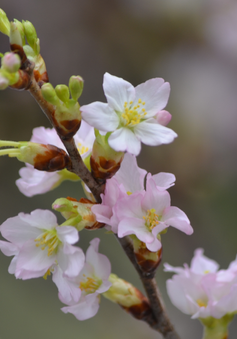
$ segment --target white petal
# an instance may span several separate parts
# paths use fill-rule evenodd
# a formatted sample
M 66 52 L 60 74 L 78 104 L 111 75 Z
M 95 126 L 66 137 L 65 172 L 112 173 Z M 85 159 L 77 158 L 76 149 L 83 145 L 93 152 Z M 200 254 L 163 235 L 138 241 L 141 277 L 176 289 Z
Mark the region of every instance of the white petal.
M 119 123 L 119 119 L 117 115 L 112 108 L 110 108 L 108 104 L 103 103 L 99 102 L 95 102 L 90 104 L 82 106 L 81 107 L 80 109 L 82 113 L 82 117 L 84 121 L 85 121 L 90 125 L 101 131 L 107 132 L 110 131 L 114 131 L 117 127 Z
M 193 233 L 193 229 L 188 218 L 184 212 L 178 208 L 173 206 L 169 207 L 164 211 L 162 218 L 162 221 L 166 223 L 166 224 L 176 228 L 185 233 L 189 235 L 190 235 Z
M 94 267 L 95 275 L 99 278 L 103 280 L 104 279 L 108 279 L 111 272 L 111 265 L 109 260 L 105 255 L 98 253 L 98 248 L 100 240 L 99 238 L 94 238 L 91 242 L 90 240 L 90 245 L 86 253 L 86 262 L 90 264 L 90 265 Z
M 149 120 L 141 122 L 134 127 L 134 132 L 135 134 L 144 144 L 152 146 L 158 146 L 158 145 L 171 143 L 177 135 L 174 131 L 164 126 L 154 123 L 154 119 L 149 119 Z
M 155 181 L 156 185 L 157 186 L 159 190 L 165 190 L 169 188 L 174 185 L 174 183 L 176 179 L 173 173 L 167 173 L 161 172 L 155 175 L 151 176 L 150 173 L 148 174 L 147 178 L 147 182 L 151 179 L 153 179 Z
M 146 82 L 139 85 L 135 88 L 136 94 L 135 104 L 140 98 L 145 103 L 144 107 L 147 113 L 147 118 L 153 116 L 165 107 L 168 101 L 170 90 L 170 86 L 168 82 L 163 83 L 165 81 L 161 78 L 156 78 L 146 81 Z
M 65 242 L 71 244 L 72 244 L 76 243 L 79 239 L 79 234 L 76 228 L 71 226 L 57 226 L 56 228 L 58 235 L 59 239 L 64 243 Z
M 140 152 L 141 148 L 141 144 L 140 142 L 133 132 L 129 129 L 124 127 L 125 128 L 120 128 L 112 133 L 108 139 L 108 144 L 109 142 L 110 147 L 117 151 L 125 152 L 126 151 L 137 156 Z
M 110 73 L 105 73 L 104 77 L 103 86 L 105 95 L 109 104 L 115 111 L 122 112 L 124 111 L 124 106 L 125 102 L 129 103 L 129 102 L 134 100 L 135 96 L 135 90 L 133 86 L 128 82 L 123 79 L 109 74 Z
M 71 306 L 65 307 L 64 306 L 61 310 L 65 313 L 71 313 L 79 320 L 84 320 L 88 319 L 92 317 L 98 312 L 99 306 L 99 300 L 97 292 L 92 294 L 89 294 L 82 299 L 76 304 Z
M 82 269 L 84 265 L 85 261 L 85 256 L 83 252 L 80 248 L 68 244 L 64 244 L 63 248 L 60 248 L 57 254 L 57 260 L 60 267 L 62 269 L 66 276 L 70 277 L 74 277 L 78 275 Z

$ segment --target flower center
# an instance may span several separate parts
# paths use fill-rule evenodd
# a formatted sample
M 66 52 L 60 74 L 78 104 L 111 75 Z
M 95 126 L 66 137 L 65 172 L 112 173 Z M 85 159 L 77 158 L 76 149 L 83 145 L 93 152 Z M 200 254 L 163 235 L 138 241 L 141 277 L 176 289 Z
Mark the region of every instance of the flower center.
M 48 248 L 48 256 L 52 255 L 53 253 L 57 253 L 58 248 L 61 243 L 62 242 L 58 239 L 57 232 L 54 228 L 53 230 L 48 230 L 44 232 L 44 233 L 34 240 L 36 243 L 36 247 L 41 247 L 41 250 L 44 250 L 47 246 Z
M 77 145 L 79 147 L 77 147 L 80 154 L 81 155 L 85 154 L 87 151 L 88 153 L 89 147 L 84 146 L 83 144 L 79 142 Z
M 135 106 L 133 102 L 134 101 L 126 102 L 124 104 L 124 111 L 121 115 L 121 121 L 124 127 L 125 126 L 133 127 L 133 126 L 138 124 L 143 119 L 144 119 L 147 114 L 147 113 L 144 107 L 145 104 L 140 98 Z
M 147 212 L 146 216 L 143 216 L 143 218 L 145 221 L 145 226 L 149 229 L 147 230 L 151 230 L 159 224 L 159 217 L 157 213 L 156 215 L 156 210 L 153 208 L 149 210 L 147 210 Z
M 79 288 L 87 294 L 90 294 L 95 292 L 100 286 L 102 282 L 98 279 L 94 279 L 94 278 L 83 275 L 85 278 L 85 280 L 81 282 L 80 283 Z
M 202 307 L 206 307 L 207 306 L 207 302 L 202 300 L 203 299 L 197 299 L 196 302 L 198 305 L 198 306 Z

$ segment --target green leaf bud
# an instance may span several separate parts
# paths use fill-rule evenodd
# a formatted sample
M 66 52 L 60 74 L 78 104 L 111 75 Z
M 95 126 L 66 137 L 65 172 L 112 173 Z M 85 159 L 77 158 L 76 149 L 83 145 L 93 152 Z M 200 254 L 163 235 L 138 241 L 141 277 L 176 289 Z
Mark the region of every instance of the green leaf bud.
M 8 87 L 9 83 L 9 80 L 5 77 L 4 76 L 1 72 L 0 75 L 0 90 L 4 90 Z
M 16 23 L 12 22 L 10 24 L 10 44 L 13 45 L 17 45 L 21 46 L 23 45 L 22 42 L 21 34 L 18 28 Z
M 59 99 L 65 103 L 67 103 L 69 101 L 70 95 L 68 86 L 64 85 L 57 85 L 55 89 L 57 95 Z
M 71 76 L 69 82 L 69 87 L 72 98 L 76 101 L 78 100 L 78 99 L 81 95 L 83 90 L 84 84 L 84 80 L 79 76 Z
M 0 10 L 0 32 L 8 36 L 10 35 L 10 23 L 7 17 L 5 12 L 1 9 Z
M 38 40 L 36 31 L 33 25 L 30 21 L 23 21 L 23 24 L 25 33 L 27 40 L 28 43 L 33 50 L 34 50 L 35 54 L 38 54 L 37 40 Z
M 41 87 L 41 91 L 43 96 L 46 101 L 56 106 L 61 104 L 60 103 L 60 102 L 57 95 L 55 90 L 51 84 L 50 83 L 46 83 Z

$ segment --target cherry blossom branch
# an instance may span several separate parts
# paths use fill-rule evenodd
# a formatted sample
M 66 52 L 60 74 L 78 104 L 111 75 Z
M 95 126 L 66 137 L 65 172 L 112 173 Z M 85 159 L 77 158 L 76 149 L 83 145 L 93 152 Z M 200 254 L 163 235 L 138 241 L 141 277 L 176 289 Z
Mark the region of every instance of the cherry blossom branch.
M 66 149 L 71 159 L 72 164 L 71 168 L 68 168 L 70 171 L 78 175 L 85 183 L 89 188 L 93 194 L 97 202 L 101 201 L 100 195 L 104 190 L 104 185 L 99 185 L 93 177 L 85 165 L 80 155 L 76 146 L 73 138 L 68 139 L 64 139 L 60 134 L 58 134 Z M 31 77 L 31 81 L 29 86 L 27 90 L 29 91 L 51 123 L 54 128 L 55 126 L 53 115 L 55 110 L 54 106 L 45 100 L 42 95 L 41 90 L 33 75 Z
M 146 319 L 142 319 L 150 325 L 150 327 L 159 332 L 167 339 L 180 339 L 179 335 L 177 334 L 166 313 L 160 294 L 157 284 L 154 277 L 155 272 L 149 273 L 142 271 L 135 258 L 132 244 L 126 236 L 122 238 L 117 238 L 124 250 L 126 254 L 132 263 L 138 273 L 143 285 L 150 303 L 152 311 L 153 312 L 152 317 L 146 317 Z

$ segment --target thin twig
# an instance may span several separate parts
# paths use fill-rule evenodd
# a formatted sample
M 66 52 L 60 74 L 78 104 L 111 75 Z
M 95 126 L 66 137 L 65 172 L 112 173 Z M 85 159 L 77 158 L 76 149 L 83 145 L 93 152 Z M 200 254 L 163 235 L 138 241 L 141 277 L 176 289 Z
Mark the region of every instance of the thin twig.
M 135 258 L 134 253 L 133 247 L 131 241 L 126 237 L 118 238 L 118 240 L 138 273 L 142 282 L 148 298 L 150 303 L 153 314 L 152 318 L 142 319 L 145 321 L 154 329 L 159 332 L 163 335 L 165 339 L 180 339 L 179 335 L 177 334 L 166 313 L 156 282 L 154 276 L 155 273 L 147 273 L 142 271 Z

